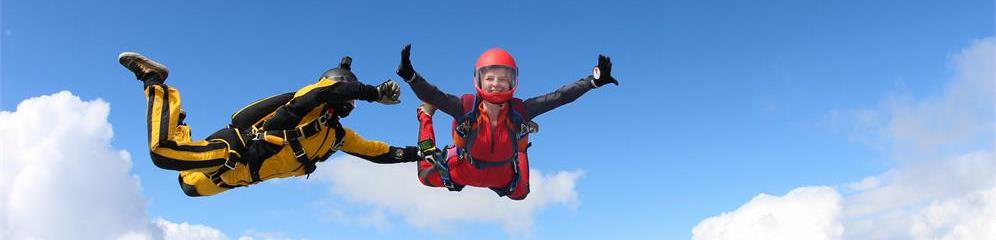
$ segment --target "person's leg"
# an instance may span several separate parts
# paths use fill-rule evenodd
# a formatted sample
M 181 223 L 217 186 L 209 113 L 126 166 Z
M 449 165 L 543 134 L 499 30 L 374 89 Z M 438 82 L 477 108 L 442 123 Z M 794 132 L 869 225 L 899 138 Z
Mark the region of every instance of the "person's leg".
M 169 72 L 165 66 L 137 53 L 127 52 L 119 55 L 119 62 L 135 74 L 136 78 L 144 83 L 147 100 L 147 109 L 148 138 L 150 154 L 155 165 L 160 168 L 183 171 L 211 172 L 224 165 L 231 155 L 238 156 L 232 149 L 230 142 L 223 139 L 215 139 L 192 141 L 190 137 L 190 127 L 182 123 L 182 118 L 186 116 L 181 107 L 180 95 L 177 90 L 164 84 Z
M 228 190 L 235 186 L 220 186 L 225 183 L 215 183 L 208 174 L 202 172 L 180 171 L 178 178 L 179 183 L 183 192 L 188 196 L 192 197 L 203 196 L 211 196 Z
M 435 139 L 432 118 L 432 113 L 431 106 L 423 103 L 424 104 L 417 109 L 417 116 L 419 123 L 419 130 L 418 137 L 420 148 L 424 147 L 423 144 L 429 144 L 434 147 L 436 142 Z M 430 161 L 420 160 L 417 165 L 419 181 L 423 184 L 432 187 L 444 187 L 440 173 L 441 170 Z M 438 152 L 443 150 L 437 148 Z M 447 159 L 439 159 L 443 161 Z
M 180 93 L 174 88 L 169 87 L 164 84 L 155 84 L 146 88 L 146 93 L 148 100 L 148 126 L 149 148 L 154 164 L 160 168 L 181 171 L 189 171 L 210 172 L 225 164 L 232 150 L 232 143 L 223 139 L 214 139 L 191 141 L 190 136 L 190 127 L 180 124 L 179 119 L 181 110 Z
M 523 152 L 518 153 L 519 160 L 518 158 L 519 164 L 518 163 L 520 177 L 514 191 L 508 197 L 513 200 L 522 200 L 526 198 L 530 191 L 529 184 L 529 167 L 527 154 Z

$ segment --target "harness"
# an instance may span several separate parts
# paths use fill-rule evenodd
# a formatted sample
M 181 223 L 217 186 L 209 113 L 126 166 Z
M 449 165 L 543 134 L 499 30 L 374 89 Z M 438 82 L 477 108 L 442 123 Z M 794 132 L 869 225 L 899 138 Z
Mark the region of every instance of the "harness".
M 284 139 L 280 146 L 286 145 L 290 146 L 296 160 L 301 163 L 308 177 L 315 171 L 317 162 L 321 162 L 325 160 L 332 154 L 342 148 L 345 132 L 338 118 L 327 110 L 323 110 L 323 114 L 307 123 L 292 129 L 263 129 L 263 122 L 269 118 L 265 117 L 248 126 L 231 126 L 242 138 L 257 142 L 256 150 L 262 148 L 258 144 L 264 142 L 268 135 Z M 223 166 L 209 176 L 214 184 L 226 188 L 242 187 L 228 184 L 221 180 L 222 174 L 235 168 L 237 163 L 241 163 L 249 167 L 252 183 L 256 183 L 262 180 L 259 174 L 262 164 L 266 157 L 258 156 L 247 156 L 227 159 Z M 309 158 L 300 141 L 316 135 L 324 128 L 330 128 L 334 130 L 335 140 L 330 150 L 325 155 Z M 249 146 L 248 142 L 243 145 Z M 281 99 L 273 99 L 278 101 Z
M 481 169 L 511 165 L 513 171 L 513 175 L 512 179 L 507 186 L 500 188 L 490 188 L 501 197 L 509 195 L 514 192 L 516 187 L 521 179 L 521 174 L 519 168 L 519 141 L 530 133 L 536 132 L 537 128 L 535 123 L 531 121 L 527 123 L 519 112 L 524 110 L 520 100 L 515 99 L 508 101 L 510 108 L 507 113 L 507 117 L 511 121 L 512 125 L 507 127 L 508 134 L 511 138 L 512 146 L 512 156 L 508 159 L 497 161 L 489 161 L 477 160 L 472 157 L 471 151 L 478 133 L 478 129 L 474 127 L 476 121 L 480 114 L 478 107 L 482 99 L 469 94 L 462 96 L 463 103 L 465 111 L 468 110 L 461 118 L 456 120 L 456 124 L 454 130 L 460 138 L 464 139 L 464 143 L 462 147 L 456 145 L 456 151 L 460 160 L 468 161 L 473 166 L 477 169 Z M 448 151 L 436 151 L 443 156 L 442 161 L 432 161 L 440 170 L 444 185 L 451 191 L 459 191 L 463 186 L 456 187 L 449 175 L 449 169 L 447 165 L 445 156 Z
M 326 109 L 321 116 L 308 123 L 294 129 L 286 130 L 267 130 L 260 128 L 255 128 L 248 134 L 252 136 L 251 140 L 256 141 L 264 141 L 267 136 L 275 136 L 283 139 L 283 144 L 290 146 L 294 154 L 295 158 L 304 168 L 306 174 L 310 177 L 316 168 L 316 163 L 324 161 L 329 156 L 340 149 L 342 146 L 345 132 L 337 117 L 333 116 Z M 311 137 L 320 132 L 323 127 L 334 129 L 336 137 L 331 149 L 323 156 L 314 159 L 308 158 L 306 153 L 300 141 L 306 138 Z M 256 171 L 250 171 L 254 173 L 252 177 L 254 182 L 259 181 L 258 170 L 258 166 Z

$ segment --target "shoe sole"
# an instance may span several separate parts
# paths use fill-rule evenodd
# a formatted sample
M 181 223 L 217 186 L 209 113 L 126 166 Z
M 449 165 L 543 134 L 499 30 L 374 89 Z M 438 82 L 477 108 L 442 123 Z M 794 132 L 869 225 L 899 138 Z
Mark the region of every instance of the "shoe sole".
M 168 76 L 169 72 L 165 65 L 161 64 L 146 57 L 138 53 L 134 52 L 124 52 L 118 55 L 119 63 L 131 71 L 137 74 L 145 74 L 154 73 L 159 74 L 164 81 Z M 143 70 L 140 65 L 146 65 L 151 72 L 142 72 Z

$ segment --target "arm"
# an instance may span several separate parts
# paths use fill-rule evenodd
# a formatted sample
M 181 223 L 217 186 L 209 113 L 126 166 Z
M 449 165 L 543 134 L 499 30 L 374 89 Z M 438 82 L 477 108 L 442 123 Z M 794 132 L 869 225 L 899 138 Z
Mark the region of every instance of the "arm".
M 443 92 L 433 85 L 429 83 L 416 73 L 414 81 L 408 82 L 418 98 L 423 101 L 432 105 L 447 114 L 454 117 L 462 116 L 464 111 L 462 101 L 459 97 Z
M 275 115 L 264 123 L 264 128 L 269 129 L 286 129 L 293 128 L 301 119 L 306 114 L 323 103 L 328 103 L 336 101 L 346 101 L 356 99 L 370 101 L 378 99 L 380 95 L 377 88 L 360 83 L 352 82 L 338 82 L 324 78 L 316 83 L 306 86 L 295 92 L 293 97 L 287 104 L 277 108 Z
M 610 83 L 618 85 L 618 81 L 611 75 L 612 63 L 609 57 L 600 54 L 597 65 L 593 68 L 592 74 L 573 83 L 566 85 L 554 92 L 540 96 L 531 98 L 525 101 L 525 108 L 528 115 L 526 118 L 531 119 L 541 114 L 568 103 L 572 102 L 591 89 L 597 88 Z
M 566 85 L 553 92 L 525 100 L 524 103 L 526 111 L 529 115 L 525 118 L 531 119 L 556 108 L 574 101 L 588 91 L 594 88 L 591 84 L 591 76 L 589 76 Z
M 413 146 L 399 147 L 391 146 L 384 142 L 367 140 L 362 137 L 349 128 L 344 128 L 346 133 L 343 140 L 342 151 L 348 154 L 368 160 L 375 163 L 384 164 L 395 163 L 412 162 L 417 161 L 418 148 Z
M 433 85 L 429 83 L 414 70 L 410 60 L 410 53 L 411 45 L 409 44 L 402 50 L 401 57 L 401 63 L 398 69 L 397 74 L 409 84 L 416 95 L 422 101 L 430 104 L 451 116 L 456 117 L 463 115 L 463 106 L 460 97 L 443 92 Z

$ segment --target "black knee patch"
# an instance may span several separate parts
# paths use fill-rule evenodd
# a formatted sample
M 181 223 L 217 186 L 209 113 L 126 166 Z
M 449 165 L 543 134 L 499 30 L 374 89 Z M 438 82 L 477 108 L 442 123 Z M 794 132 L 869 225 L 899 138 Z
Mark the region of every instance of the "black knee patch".
M 199 194 L 196 189 L 194 185 L 190 185 L 183 182 L 182 176 L 178 175 L 178 179 L 181 189 L 187 196 L 191 197 L 195 197 L 204 196 L 200 194 Z

